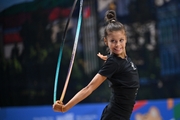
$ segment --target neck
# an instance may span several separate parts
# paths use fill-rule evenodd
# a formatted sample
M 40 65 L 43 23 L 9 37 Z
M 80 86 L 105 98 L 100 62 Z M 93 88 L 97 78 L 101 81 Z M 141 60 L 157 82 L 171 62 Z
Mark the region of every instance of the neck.
M 117 56 L 120 57 L 122 57 L 120 58 L 125 59 L 127 56 L 126 52 L 123 53 Z
M 126 59 L 127 58 L 127 54 L 125 53 L 123 53 L 119 55 L 115 55 L 123 59 Z M 112 54 L 114 53 L 109 53 Z

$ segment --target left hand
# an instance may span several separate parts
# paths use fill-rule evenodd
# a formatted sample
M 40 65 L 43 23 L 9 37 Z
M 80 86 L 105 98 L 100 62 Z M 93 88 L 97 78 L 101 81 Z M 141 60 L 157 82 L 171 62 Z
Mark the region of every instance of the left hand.
M 103 60 L 106 61 L 107 60 L 107 56 L 105 56 L 100 53 L 98 53 L 97 56 Z

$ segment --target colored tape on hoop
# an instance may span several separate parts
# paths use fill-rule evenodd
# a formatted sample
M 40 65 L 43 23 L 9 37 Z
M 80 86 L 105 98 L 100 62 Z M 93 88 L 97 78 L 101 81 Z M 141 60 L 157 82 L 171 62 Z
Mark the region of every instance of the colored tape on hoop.
M 80 3 L 79 15 L 78 19 L 78 23 L 76 31 L 75 39 L 73 48 L 70 62 L 68 71 L 64 87 L 63 91 L 61 95 L 60 101 L 63 101 L 67 87 L 69 80 L 73 65 L 76 52 L 78 42 L 80 31 L 82 20 L 82 14 L 83 0 L 81 0 Z M 63 45 L 60 49 L 60 53 L 59 55 L 57 67 L 56 74 L 55 82 L 54 87 L 54 103 L 56 100 L 57 89 L 58 77 L 59 73 L 60 65 L 62 54 L 62 52 L 63 48 L 66 35 L 67 30 L 68 29 L 66 28 L 64 34 L 64 39 L 62 40 L 64 40 L 62 45 Z M 70 19 L 74 10 L 75 6 L 77 2 L 77 0 L 75 0 L 74 3 L 73 8 L 71 12 L 71 14 L 68 20 L 68 21 L 70 21 Z M 68 26 L 69 22 L 68 22 L 67 22 L 66 26 L 67 28 Z
M 74 44 L 73 48 L 70 62 L 69 67 L 69 68 L 66 79 L 63 91 L 61 95 L 60 100 L 62 102 L 64 98 L 65 94 L 68 84 L 69 80 L 73 65 L 75 56 L 76 55 L 76 51 L 78 43 L 78 42 L 80 31 L 82 20 L 82 14 L 83 0 L 80 1 L 80 6 L 79 13 L 78 22 L 76 32 Z
M 65 27 L 63 36 L 61 45 L 60 46 L 59 54 L 57 64 L 55 77 L 54 86 L 54 91 L 53 100 L 55 103 L 56 99 L 57 89 L 58 79 L 59 75 L 60 67 L 62 56 L 64 45 L 66 39 L 67 31 L 69 24 L 71 18 L 73 13 L 76 6 L 77 0 L 75 0 L 72 7 L 70 14 Z

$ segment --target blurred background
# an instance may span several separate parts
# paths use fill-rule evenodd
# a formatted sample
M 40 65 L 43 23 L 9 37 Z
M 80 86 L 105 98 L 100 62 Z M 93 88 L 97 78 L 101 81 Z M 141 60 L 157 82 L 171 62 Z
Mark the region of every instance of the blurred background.
M 116 11 L 118 20 L 125 25 L 128 34 L 127 53 L 132 59 L 139 69 L 140 81 L 141 86 L 136 100 L 156 100 L 172 98 L 180 98 L 180 12 L 180 0 L 84 0 L 83 9 L 83 19 L 78 46 L 69 85 L 65 96 L 64 103 L 68 101 L 73 95 L 86 85 L 98 71 L 103 62 L 95 55 L 99 52 L 106 54 L 106 48 L 102 40 L 102 34 L 104 23 L 104 15 L 107 10 L 111 9 Z M 55 75 L 60 46 L 62 42 L 62 36 L 64 32 L 64 27 L 71 10 L 74 0 L 1 0 L 0 3 L 0 107 L 21 106 L 52 105 L 53 101 L 53 94 Z M 68 28 L 66 40 L 63 52 L 58 84 L 57 100 L 60 97 L 64 84 L 68 69 L 75 36 L 79 11 L 79 0 L 78 2 Z M 90 96 L 80 103 L 101 103 L 108 102 L 110 94 L 107 81 L 105 82 Z

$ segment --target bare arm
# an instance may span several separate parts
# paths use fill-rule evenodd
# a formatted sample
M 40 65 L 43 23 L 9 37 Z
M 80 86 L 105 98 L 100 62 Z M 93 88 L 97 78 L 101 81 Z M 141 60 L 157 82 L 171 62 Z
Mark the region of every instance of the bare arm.
M 63 105 L 62 103 L 58 102 L 57 102 L 53 105 L 53 109 L 56 111 L 61 112 L 65 112 L 67 111 L 75 105 L 80 102 L 87 97 L 97 88 L 106 80 L 106 77 L 103 76 L 99 74 L 96 74 L 95 76 L 90 83 L 76 94 L 67 104 Z

